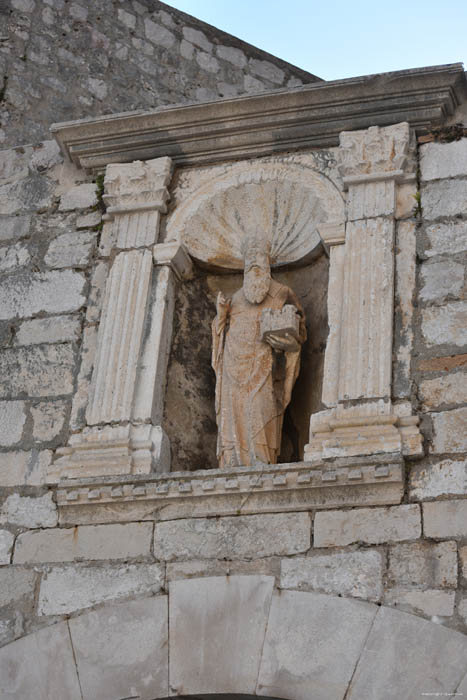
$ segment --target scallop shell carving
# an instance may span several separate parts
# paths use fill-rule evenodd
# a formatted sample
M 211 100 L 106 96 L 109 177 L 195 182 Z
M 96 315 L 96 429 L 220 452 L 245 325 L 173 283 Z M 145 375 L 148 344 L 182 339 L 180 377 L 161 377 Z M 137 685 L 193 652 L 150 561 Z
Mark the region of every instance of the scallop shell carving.
M 177 208 L 168 223 L 168 238 L 181 241 L 195 259 L 214 267 L 234 270 L 243 268 L 241 249 L 243 237 L 259 231 L 271 241 L 272 266 L 278 267 L 306 260 L 312 256 L 321 244 L 317 226 L 322 223 L 342 223 L 344 219 L 344 206 L 341 194 L 327 178 L 309 168 L 294 164 L 283 166 L 275 164 L 246 167 L 244 163 L 231 169 L 229 173 L 203 186 Z

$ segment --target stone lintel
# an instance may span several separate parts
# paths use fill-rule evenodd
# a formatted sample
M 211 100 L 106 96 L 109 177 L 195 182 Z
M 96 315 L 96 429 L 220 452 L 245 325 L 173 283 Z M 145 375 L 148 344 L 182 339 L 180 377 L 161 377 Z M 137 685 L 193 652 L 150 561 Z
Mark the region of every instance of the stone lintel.
M 51 125 L 51 130 L 66 155 L 80 167 L 100 172 L 107 164 L 169 156 L 179 165 L 243 158 L 308 147 L 325 147 L 338 145 L 339 132 L 365 129 L 371 126 L 386 126 L 405 121 L 420 134 L 442 124 L 467 97 L 467 85 L 462 63 L 456 63 L 432 67 L 379 74 L 335 81 L 314 83 L 298 88 L 284 89 L 201 104 L 171 107 L 152 111 L 117 114 Z
M 183 517 L 205 517 L 211 515 L 227 515 L 300 511 L 314 509 L 393 504 L 400 503 L 403 495 L 403 459 L 397 454 L 364 458 L 337 459 L 330 463 L 298 463 L 237 468 L 232 470 L 208 470 L 162 474 L 109 476 L 80 479 L 61 480 L 57 487 L 57 501 L 62 525 L 115 520 L 153 519 L 168 520 Z

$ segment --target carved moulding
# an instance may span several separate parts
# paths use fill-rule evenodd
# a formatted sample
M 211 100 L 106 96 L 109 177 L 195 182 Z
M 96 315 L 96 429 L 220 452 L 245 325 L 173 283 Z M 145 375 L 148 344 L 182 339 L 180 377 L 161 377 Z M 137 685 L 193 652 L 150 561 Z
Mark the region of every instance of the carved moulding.
M 310 422 L 310 442 L 305 448 L 305 459 L 317 464 L 340 458 L 362 455 L 390 454 L 411 457 L 423 456 L 422 437 L 418 427 L 418 417 L 413 415 L 409 402 L 393 406 L 391 399 L 394 298 L 394 245 L 396 190 L 398 183 L 410 181 L 415 177 L 411 160 L 413 136 L 407 122 L 384 128 L 372 127 L 364 131 L 344 132 L 340 134 L 339 167 L 348 196 L 345 235 L 340 237 L 330 230 L 321 232 L 331 249 L 331 258 L 328 304 L 330 330 L 326 353 L 322 400 L 327 409 L 312 416 Z
M 326 177 L 310 168 L 299 164 L 253 163 L 230 165 L 228 172 L 203 185 L 181 202 L 167 221 L 167 239 L 181 241 L 191 256 L 209 268 L 214 269 L 220 268 L 234 271 L 243 269 L 242 242 L 245 236 L 260 232 L 271 241 L 271 260 L 273 268 L 308 262 L 322 250 L 319 228 L 323 224 L 336 228 L 343 227 L 345 219 L 343 196 L 335 185 Z

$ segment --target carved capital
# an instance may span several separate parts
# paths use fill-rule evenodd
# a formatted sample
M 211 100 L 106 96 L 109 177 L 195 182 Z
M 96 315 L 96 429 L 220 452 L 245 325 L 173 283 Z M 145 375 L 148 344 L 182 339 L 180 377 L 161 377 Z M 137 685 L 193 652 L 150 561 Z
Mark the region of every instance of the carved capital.
M 168 266 L 175 274 L 180 279 L 191 279 L 193 272 L 193 268 L 191 259 L 186 250 L 185 246 L 176 241 L 155 245 L 153 250 L 154 264 L 157 266 Z
M 339 170 L 345 185 L 371 181 L 380 181 L 384 179 L 399 179 L 403 177 L 409 153 L 410 141 L 410 128 L 407 121 L 393 126 L 381 128 L 375 125 L 364 131 L 340 132 L 340 147 L 338 152 Z
M 103 198 L 107 206 L 107 219 L 112 219 L 117 215 L 128 214 L 132 212 L 155 211 L 166 213 L 166 203 L 169 197 L 167 187 L 171 178 L 173 167 L 172 160 L 166 157 L 145 161 L 135 161 L 131 163 L 117 164 L 111 164 L 107 166 L 104 183 L 105 191 Z
M 322 224 L 318 224 L 317 229 L 320 237 L 327 251 L 330 247 L 337 245 L 341 245 L 345 243 L 345 236 L 346 232 L 344 223 L 324 223 Z

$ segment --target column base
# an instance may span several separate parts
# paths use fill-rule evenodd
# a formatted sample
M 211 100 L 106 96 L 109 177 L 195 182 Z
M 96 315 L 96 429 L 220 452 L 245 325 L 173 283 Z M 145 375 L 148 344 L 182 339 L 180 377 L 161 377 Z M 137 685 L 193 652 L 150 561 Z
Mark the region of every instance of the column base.
M 135 425 L 127 424 L 113 426 L 91 427 L 78 434 L 72 435 L 68 446 L 56 449 L 56 458 L 49 470 L 47 477 L 47 483 L 55 483 L 65 478 L 78 478 L 111 475 L 163 473 L 170 471 L 170 444 L 167 436 L 161 426 L 154 426 L 150 424 Z

